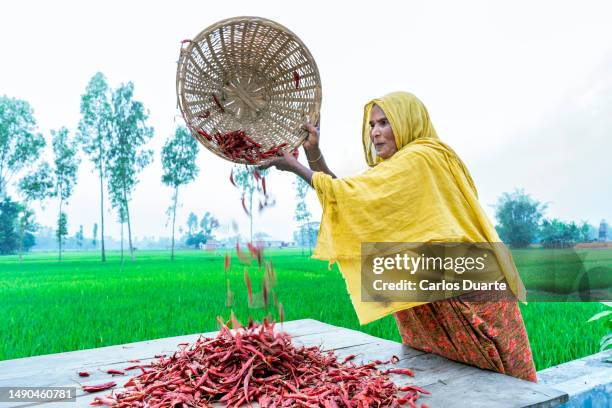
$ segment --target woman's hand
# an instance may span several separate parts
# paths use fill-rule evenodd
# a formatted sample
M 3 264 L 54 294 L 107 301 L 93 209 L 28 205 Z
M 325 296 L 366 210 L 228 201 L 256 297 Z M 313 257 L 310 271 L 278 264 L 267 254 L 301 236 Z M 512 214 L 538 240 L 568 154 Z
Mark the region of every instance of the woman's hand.
M 283 171 L 287 171 L 294 172 L 298 168 L 299 162 L 292 153 L 284 152 L 282 157 L 275 158 L 266 165 L 259 166 L 260 169 L 266 169 L 272 166 L 279 170 Z
M 318 128 L 311 124 L 307 122 L 301 127 L 305 130 L 309 132 L 308 136 L 303 143 L 303 146 L 306 152 L 318 150 L 320 137 Z
M 260 169 L 266 169 L 272 166 L 276 167 L 278 170 L 291 172 L 295 174 L 301 178 L 310 185 L 312 185 L 312 181 L 313 171 L 302 165 L 292 153 L 285 152 L 282 157 L 278 157 L 268 163 L 268 164 L 257 167 Z

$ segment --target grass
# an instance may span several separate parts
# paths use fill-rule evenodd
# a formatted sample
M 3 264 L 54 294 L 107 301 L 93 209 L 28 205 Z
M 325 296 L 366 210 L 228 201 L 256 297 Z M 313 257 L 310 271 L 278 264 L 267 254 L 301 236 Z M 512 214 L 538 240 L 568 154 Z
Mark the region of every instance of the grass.
M 28 254 L 20 265 L 17 257 L 7 256 L 0 258 L 0 310 L 3 320 L 0 336 L 0 360 L 76 350 L 216 330 L 216 315 L 229 316 L 229 310 L 225 305 L 225 281 L 222 255 L 196 251 L 181 251 L 172 263 L 167 252 L 138 252 L 136 262 L 126 261 L 122 266 L 117 253 L 110 253 L 106 263 L 100 263 L 98 253 L 66 253 L 62 262 L 58 262 L 56 254 Z M 326 263 L 301 256 L 300 250 L 286 250 L 271 251 L 278 280 L 277 293 L 288 320 L 312 318 L 335 325 L 356 329 L 391 340 L 401 341 L 393 317 L 388 317 L 364 326 L 359 326 L 347 293 L 344 281 L 337 270 L 328 271 Z M 603 326 L 585 322 L 589 317 L 605 307 L 598 303 L 553 303 L 531 302 L 521 308 L 538 370 L 597 352 L 599 340 L 605 333 Z M 245 321 L 249 315 L 261 320 L 265 313 L 264 309 L 248 309 L 242 269 L 234 258 L 228 275 L 234 297 L 234 309 L 239 319 Z M 513 253 L 521 271 L 530 269 L 542 274 L 532 250 Z M 260 291 L 261 274 L 252 267 L 250 271 L 255 293 Z M 612 250 L 599 250 L 598 262 L 612 261 Z

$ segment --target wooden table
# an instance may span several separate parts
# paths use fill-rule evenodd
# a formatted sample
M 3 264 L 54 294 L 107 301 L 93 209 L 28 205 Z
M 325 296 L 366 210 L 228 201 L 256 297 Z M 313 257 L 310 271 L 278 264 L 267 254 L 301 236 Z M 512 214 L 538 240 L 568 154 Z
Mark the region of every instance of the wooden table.
M 552 388 L 454 362 L 438 356 L 413 349 L 398 343 L 310 319 L 285 322 L 283 329 L 292 335 L 297 345 L 321 345 L 323 350 L 335 350 L 340 357 L 357 353 L 356 362 L 366 362 L 376 359 L 385 360 L 396 354 L 401 360 L 396 366 L 410 368 L 416 373 L 414 378 L 392 375 L 397 384 L 412 383 L 431 391 L 432 396 L 422 396 L 418 402 L 425 402 L 431 407 L 553 407 L 568 400 L 567 394 Z M 79 386 L 114 381 L 120 386 L 140 371 L 128 371 L 129 375 L 112 377 L 105 371 L 112 368 L 121 369 L 134 364 L 127 361 L 137 359 L 144 363 L 152 360 L 158 354 L 170 354 L 177 350 L 177 343 L 194 342 L 200 335 L 196 334 L 107 347 L 4 361 L 0 361 L 0 387 L 51 386 L 77 386 L 76 407 L 86 407 L 96 395 L 106 395 L 109 390 L 93 394 L 84 393 Z M 0 407 L 16 406 L 74 407 L 74 402 L 16 404 L 0 402 Z M 92 376 L 83 379 L 77 375 L 78 371 L 88 371 Z M 213 337 L 216 333 L 205 333 L 206 337 Z

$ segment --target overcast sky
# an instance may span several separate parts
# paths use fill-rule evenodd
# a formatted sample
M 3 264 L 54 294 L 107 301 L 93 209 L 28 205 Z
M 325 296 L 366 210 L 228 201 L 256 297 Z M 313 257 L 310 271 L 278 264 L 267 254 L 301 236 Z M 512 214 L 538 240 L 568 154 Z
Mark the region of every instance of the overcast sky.
M 0 30 L 0 93 L 30 102 L 40 130 L 50 142 L 50 130 L 65 126 L 74 134 L 79 118 L 80 97 L 90 79 L 98 70 L 105 74 L 112 88 L 131 80 L 135 86 L 135 95 L 150 111 L 149 123 L 156 131 L 150 146 L 155 152 L 155 161 L 142 173 L 130 207 L 135 236 L 170 236 L 166 213 L 172 192 L 161 184 L 160 148 L 178 125 L 184 123 L 176 106 L 175 74 L 181 39 L 191 38 L 218 20 L 241 15 L 255 15 L 275 20 L 295 32 L 310 49 L 318 65 L 323 87 L 321 145 L 329 166 L 340 176 L 356 175 L 366 169 L 359 136 L 364 102 L 397 89 L 413 92 L 425 103 L 440 137 L 457 151 L 473 174 L 483 207 L 493 218 L 493 205 L 501 193 L 523 188 L 538 200 L 550 203 L 546 215 L 567 220 L 586 220 L 597 226 L 602 218 L 612 221 L 612 31 L 610 2 L 425 1 L 321 2 L 203 1 L 150 2 L 146 1 L 24 1 L 3 3 Z M 226 226 L 234 218 L 247 235 L 249 222 L 241 208 L 239 192 L 227 182 L 231 164 L 202 149 L 198 159 L 200 177 L 180 191 L 181 205 L 176 220 L 184 226 L 189 211 L 214 213 Z M 277 172 L 268 179 L 269 189 L 276 195 L 277 205 L 255 219 L 255 230 L 264 231 L 279 239 L 290 239 L 295 226 L 293 174 Z M 70 235 L 82 224 L 88 237 L 94 222 L 99 222 L 99 193 L 96 175 L 87 159 L 83 158 L 75 191 L 68 205 Z M 44 210 L 38 208 L 37 221 L 47 226 L 55 225 L 58 204 L 48 200 Z M 107 234 L 119 237 L 115 213 L 108 216 Z M 316 220 L 322 211 L 312 191 L 308 202 Z

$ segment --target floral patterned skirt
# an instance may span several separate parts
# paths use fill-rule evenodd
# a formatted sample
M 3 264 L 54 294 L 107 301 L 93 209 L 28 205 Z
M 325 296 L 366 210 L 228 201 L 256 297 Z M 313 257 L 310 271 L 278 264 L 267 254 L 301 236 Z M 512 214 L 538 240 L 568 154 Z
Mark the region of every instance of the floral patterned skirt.
M 528 381 L 537 382 L 536 371 L 527 334 L 517 300 L 490 301 L 486 300 L 486 293 L 473 292 L 462 296 L 430 303 L 400 311 L 394 314 L 403 343 L 411 347 L 436 354 L 452 360 L 508 375 Z

